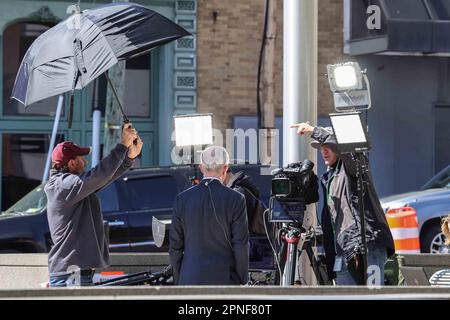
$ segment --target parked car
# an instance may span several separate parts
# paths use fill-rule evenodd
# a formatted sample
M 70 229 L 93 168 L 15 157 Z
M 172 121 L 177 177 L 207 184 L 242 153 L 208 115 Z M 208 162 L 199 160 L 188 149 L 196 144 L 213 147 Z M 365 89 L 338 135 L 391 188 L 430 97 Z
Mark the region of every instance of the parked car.
M 158 248 L 153 241 L 152 228 L 152 216 L 171 215 L 173 202 L 177 194 L 191 186 L 191 179 L 194 175 L 194 169 L 190 166 L 174 166 L 131 170 L 122 177 L 96 194 L 100 197 L 104 219 L 109 224 L 110 252 L 168 252 L 168 247 Z M 48 252 L 52 244 L 46 214 L 46 198 L 42 184 L 29 193 L 14 205 L 0 215 L 0 253 L 11 253 Z M 272 268 L 273 261 L 270 247 L 265 237 L 251 237 L 250 248 L 251 255 L 250 267 L 256 269 Z M 260 189 L 263 202 L 267 205 L 270 197 L 271 176 L 260 175 L 261 166 L 255 165 L 233 166 L 233 172 L 244 170 Z
M 403 207 L 410 207 L 414 209 L 417 215 L 420 233 L 420 244 L 422 253 L 444 253 L 449 249 L 444 246 L 445 238 L 440 228 L 442 218 L 450 214 L 450 164 L 436 175 L 421 188 L 421 190 L 387 197 L 381 199 L 382 206 L 385 212 Z

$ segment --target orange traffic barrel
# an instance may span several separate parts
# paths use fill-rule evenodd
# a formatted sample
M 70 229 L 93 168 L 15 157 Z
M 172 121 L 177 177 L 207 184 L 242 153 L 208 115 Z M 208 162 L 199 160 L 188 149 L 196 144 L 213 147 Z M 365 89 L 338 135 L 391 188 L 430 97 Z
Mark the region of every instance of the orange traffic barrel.
M 416 211 L 413 207 L 402 207 L 401 208 L 389 209 L 386 215 L 387 220 L 394 240 L 396 253 L 401 254 L 416 254 L 420 253 L 419 229 Z

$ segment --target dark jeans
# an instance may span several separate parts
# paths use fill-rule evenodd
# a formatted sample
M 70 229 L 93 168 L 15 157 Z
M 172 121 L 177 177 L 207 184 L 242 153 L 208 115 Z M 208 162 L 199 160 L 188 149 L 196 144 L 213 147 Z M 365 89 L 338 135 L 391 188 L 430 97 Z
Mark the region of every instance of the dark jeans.
M 372 243 L 368 243 L 368 253 L 367 257 L 368 263 L 368 286 L 377 286 L 384 285 L 384 266 L 387 260 L 387 252 L 385 247 Z M 342 263 L 341 271 L 337 272 L 337 276 L 336 281 L 337 285 L 341 285 L 352 286 L 357 284 L 355 280 L 350 273 L 347 268 L 346 263 Z
M 49 287 L 59 287 L 82 286 L 92 286 L 93 284 L 92 280 L 95 272 L 94 270 L 81 270 L 80 272 L 76 272 L 68 274 L 55 276 L 50 276 L 49 281 Z

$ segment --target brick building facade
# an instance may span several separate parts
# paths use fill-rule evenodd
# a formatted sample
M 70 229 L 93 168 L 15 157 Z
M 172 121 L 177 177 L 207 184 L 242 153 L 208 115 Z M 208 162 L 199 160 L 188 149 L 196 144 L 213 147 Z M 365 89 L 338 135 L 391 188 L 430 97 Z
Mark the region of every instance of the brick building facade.
M 198 112 L 214 112 L 214 128 L 223 129 L 232 127 L 232 115 L 256 115 L 257 106 L 256 105 L 257 69 L 262 36 L 264 16 L 264 1 L 260 0 L 240 1 L 228 1 L 212 0 L 212 1 L 198 1 L 198 52 Z M 276 102 L 276 114 L 281 116 L 282 110 L 282 31 L 282 15 L 281 6 L 278 4 L 276 50 L 277 61 L 276 68 L 276 86 L 275 90 Z M 214 20 L 214 12 L 218 14 Z M 283 1 L 278 1 L 281 5 Z
M 209 0 L 198 0 L 197 33 L 198 85 L 197 89 L 198 101 L 198 113 L 214 112 L 214 126 L 219 129 L 232 128 L 232 115 L 256 115 L 256 88 L 258 61 L 263 29 L 265 0 L 231 1 Z M 319 75 L 318 112 L 319 116 L 324 116 L 332 111 L 332 101 L 327 80 L 324 76 L 327 64 L 343 60 L 343 14 L 342 0 L 319 0 L 318 41 L 318 69 Z M 275 100 L 276 115 L 281 117 L 283 108 L 283 1 L 277 1 L 276 15 L 277 31 L 276 39 Z

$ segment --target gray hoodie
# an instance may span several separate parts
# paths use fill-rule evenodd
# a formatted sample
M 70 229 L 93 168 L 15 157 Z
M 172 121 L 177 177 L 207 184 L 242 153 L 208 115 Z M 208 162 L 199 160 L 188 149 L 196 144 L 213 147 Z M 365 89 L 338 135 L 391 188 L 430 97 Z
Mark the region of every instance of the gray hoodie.
M 127 171 L 131 166 L 133 161 L 127 157 L 127 147 L 119 143 L 98 165 L 89 171 L 78 175 L 55 170 L 51 170 L 49 180 L 44 189 L 47 196 L 47 216 L 53 244 L 48 256 L 49 274 L 54 276 L 67 274 L 70 266 L 75 266 L 83 269 L 103 268 L 109 265 L 108 241 L 104 230 L 102 213 L 99 200 L 95 192 L 104 187 Z

